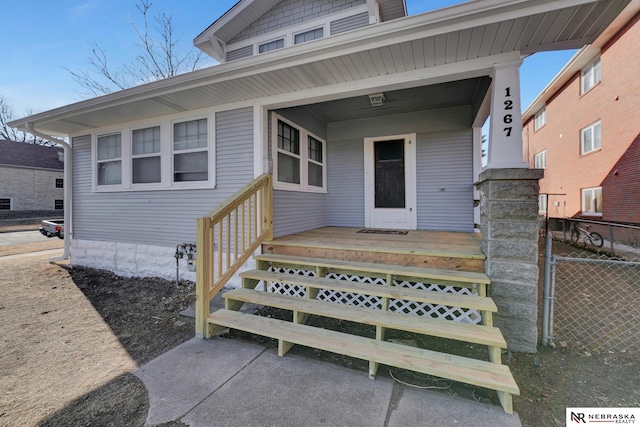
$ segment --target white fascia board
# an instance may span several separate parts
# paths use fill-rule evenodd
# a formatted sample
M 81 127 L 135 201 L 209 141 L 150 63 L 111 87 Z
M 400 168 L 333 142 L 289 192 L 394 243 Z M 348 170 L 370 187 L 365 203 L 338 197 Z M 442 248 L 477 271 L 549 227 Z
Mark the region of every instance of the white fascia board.
M 142 85 L 72 104 L 28 117 L 10 122 L 9 126 L 21 128 L 28 121 L 39 123 L 58 120 L 74 113 L 83 113 L 98 110 L 106 106 L 115 106 L 138 100 L 212 83 L 261 73 L 358 52 L 473 27 L 577 5 L 590 3 L 594 0 L 549 0 L 531 5 L 528 0 L 478 0 L 443 9 L 382 23 L 307 43 L 272 52 L 268 55 L 259 55 L 236 61 L 229 62 Z M 498 11 L 499 7 L 507 10 Z

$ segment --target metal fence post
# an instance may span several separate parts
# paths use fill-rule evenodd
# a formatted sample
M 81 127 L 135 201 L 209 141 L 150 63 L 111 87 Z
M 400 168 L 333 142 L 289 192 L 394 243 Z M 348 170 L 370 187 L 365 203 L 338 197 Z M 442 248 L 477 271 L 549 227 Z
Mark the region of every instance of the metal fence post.
M 542 319 L 542 342 L 543 346 L 549 346 L 549 332 L 550 301 L 551 269 L 552 243 L 551 233 L 547 232 L 545 239 L 545 251 L 544 274 L 543 304 Z
M 614 237 L 613 226 L 611 225 L 609 225 L 610 244 L 611 248 L 611 256 L 614 257 L 615 257 L 614 246 Z

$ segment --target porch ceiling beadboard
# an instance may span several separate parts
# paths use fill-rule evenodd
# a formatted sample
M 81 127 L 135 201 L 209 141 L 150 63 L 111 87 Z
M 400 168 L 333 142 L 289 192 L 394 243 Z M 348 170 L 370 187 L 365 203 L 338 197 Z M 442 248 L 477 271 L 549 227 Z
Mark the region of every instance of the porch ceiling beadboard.
M 274 96 L 284 96 L 293 99 L 308 99 L 312 95 L 323 101 L 364 94 L 373 89 L 399 89 L 489 75 L 494 63 L 541 51 L 581 47 L 594 40 L 626 5 L 629 0 L 585 0 L 527 1 L 479 0 L 425 14 L 407 17 L 261 55 L 215 66 L 70 105 L 11 122 L 11 126 L 24 129 L 26 122 L 32 122 L 38 130 L 56 134 L 72 134 L 125 121 L 147 118 L 201 108 Z

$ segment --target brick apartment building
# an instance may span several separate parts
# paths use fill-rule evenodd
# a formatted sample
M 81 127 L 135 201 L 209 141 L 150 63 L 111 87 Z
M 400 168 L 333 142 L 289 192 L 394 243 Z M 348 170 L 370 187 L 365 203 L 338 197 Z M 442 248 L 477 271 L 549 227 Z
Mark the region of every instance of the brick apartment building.
M 523 115 L 523 152 L 531 168 L 545 168 L 545 176 L 540 182 L 540 209 L 551 217 L 575 217 L 603 221 L 640 225 L 640 0 L 634 0 L 595 42 L 577 52 L 554 79 L 533 102 Z

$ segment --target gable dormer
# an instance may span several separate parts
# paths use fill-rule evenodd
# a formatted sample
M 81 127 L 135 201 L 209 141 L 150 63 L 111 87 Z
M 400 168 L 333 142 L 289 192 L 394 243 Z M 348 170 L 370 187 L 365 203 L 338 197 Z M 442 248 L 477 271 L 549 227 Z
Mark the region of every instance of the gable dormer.
M 406 7 L 405 0 L 241 0 L 194 40 L 194 45 L 221 63 L 261 54 L 331 36 L 366 26 L 372 25 L 406 16 Z

